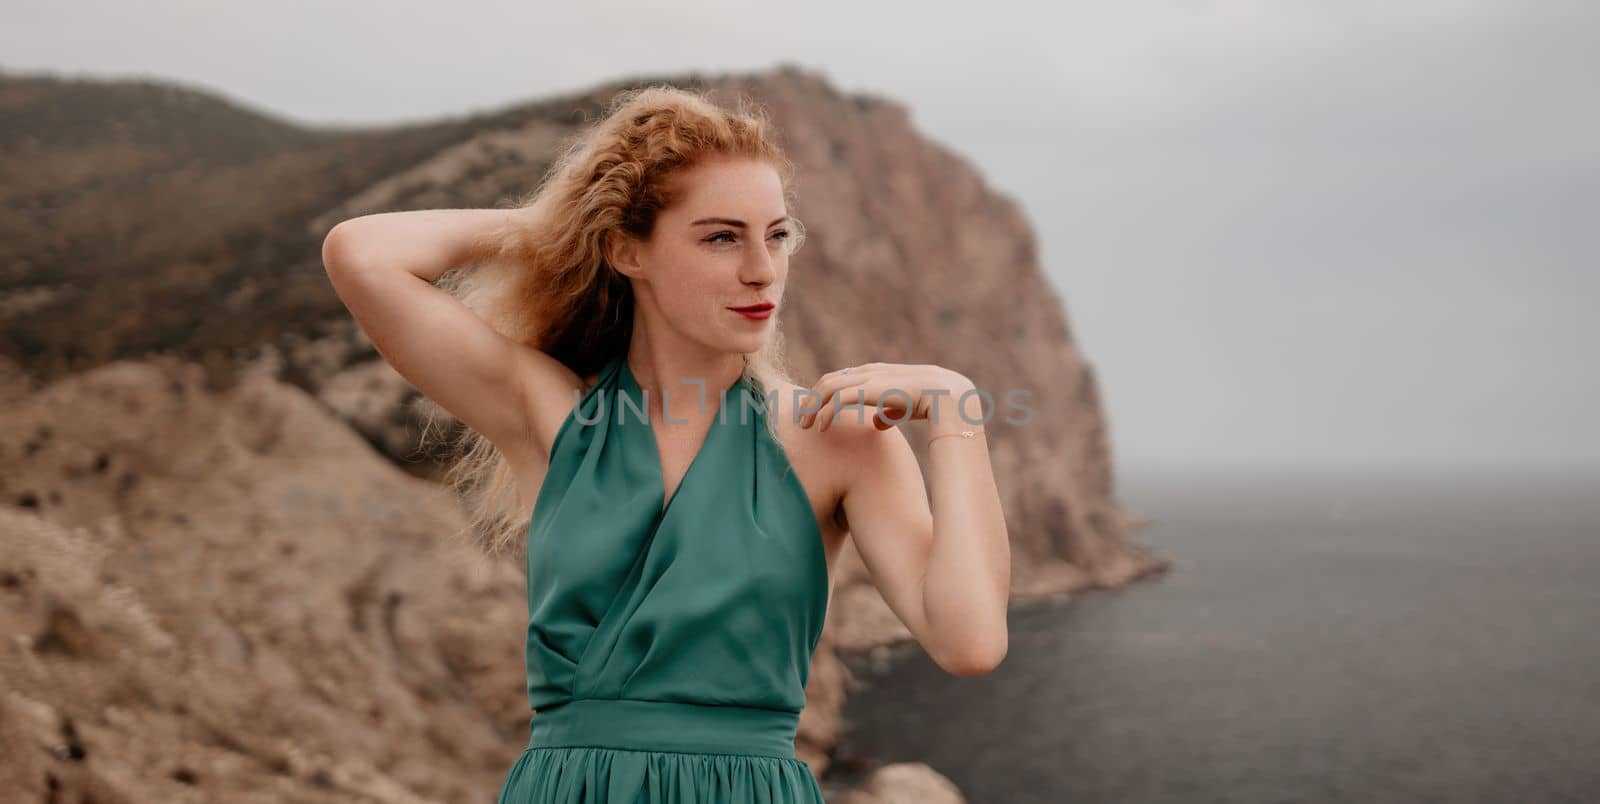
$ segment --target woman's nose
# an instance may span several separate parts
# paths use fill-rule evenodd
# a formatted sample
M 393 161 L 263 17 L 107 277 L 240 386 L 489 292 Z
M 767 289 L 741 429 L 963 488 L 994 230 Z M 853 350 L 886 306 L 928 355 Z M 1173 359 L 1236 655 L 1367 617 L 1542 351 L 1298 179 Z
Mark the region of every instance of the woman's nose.
M 757 247 L 743 262 L 743 279 L 746 283 L 757 282 L 763 284 L 769 283 L 776 278 L 777 267 L 775 263 L 777 258 L 766 247 Z

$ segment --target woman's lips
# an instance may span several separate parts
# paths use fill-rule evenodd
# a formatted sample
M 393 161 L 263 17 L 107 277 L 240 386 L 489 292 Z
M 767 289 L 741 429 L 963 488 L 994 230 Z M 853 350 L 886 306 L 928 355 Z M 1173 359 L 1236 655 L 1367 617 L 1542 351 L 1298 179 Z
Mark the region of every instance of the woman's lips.
M 729 309 L 751 320 L 764 320 L 769 318 L 774 307 L 773 303 L 762 303 L 760 304 L 742 307 L 730 307 Z

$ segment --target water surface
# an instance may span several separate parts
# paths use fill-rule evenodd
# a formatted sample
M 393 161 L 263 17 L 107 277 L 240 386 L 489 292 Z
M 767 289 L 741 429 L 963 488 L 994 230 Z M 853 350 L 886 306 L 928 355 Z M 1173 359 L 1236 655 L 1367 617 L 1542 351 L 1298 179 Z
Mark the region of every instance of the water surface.
M 1129 507 L 1158 519 L 1139 538 L 1175 561 L 1172 573 L 1116 590 L 1084 593 L 1068 601 L 1012 607 L 1010 653 L 996 673 L 967 680 L 944 674 L 911 644 L 879 673 L 862 658 L 849 663 L 869 688 L 850 697 L 840 760 L 926 761 L 960 786 L 972 802 L 1543 802 L 1600 800 L 1600 471 L 1273 471 L 1139 473 L 1122 476 L 1119 496 Z

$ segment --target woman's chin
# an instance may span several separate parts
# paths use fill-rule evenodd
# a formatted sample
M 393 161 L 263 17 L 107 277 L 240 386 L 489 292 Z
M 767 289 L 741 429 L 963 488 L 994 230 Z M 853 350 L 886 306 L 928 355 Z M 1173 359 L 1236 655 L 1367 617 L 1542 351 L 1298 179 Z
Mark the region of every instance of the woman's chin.
M 765 331 L 758 333 L 747 333 L 731 337 L 724 343 L 726 351 L 748 354 L 760 351 L 766 344 L 768 339 Z

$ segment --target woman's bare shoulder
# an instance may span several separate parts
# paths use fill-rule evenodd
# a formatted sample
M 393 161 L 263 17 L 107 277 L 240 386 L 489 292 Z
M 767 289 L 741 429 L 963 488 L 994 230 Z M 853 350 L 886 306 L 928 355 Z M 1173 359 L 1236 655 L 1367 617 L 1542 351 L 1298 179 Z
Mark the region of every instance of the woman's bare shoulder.
M 888 435 L 873 424 L 871 409 L 858 414 L 858 408 L 849 408 L 843 411 L 826 430 L 821 430 L 816 423 L 809 427 L 801 427 L 801 416 L 815 406 L 815 400 L 805 395 L 809 388 L 785 381 L 774 383 L 778 400 L 770 413 L 775 419 L 775 428 L 789 458 L 820 509 L 834 516 L 852 478 L 850 469 L 854 462 L 853 457 L 869 443 Z

